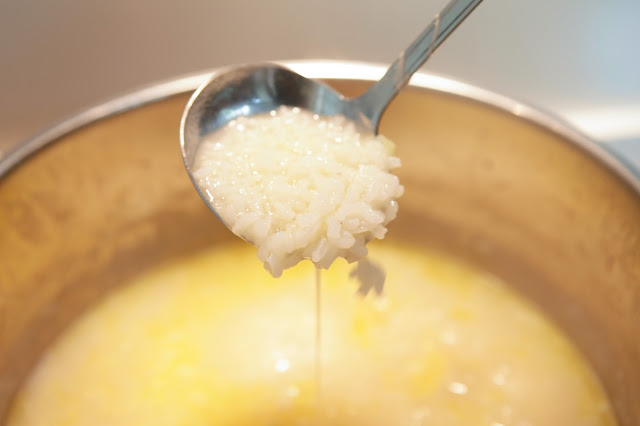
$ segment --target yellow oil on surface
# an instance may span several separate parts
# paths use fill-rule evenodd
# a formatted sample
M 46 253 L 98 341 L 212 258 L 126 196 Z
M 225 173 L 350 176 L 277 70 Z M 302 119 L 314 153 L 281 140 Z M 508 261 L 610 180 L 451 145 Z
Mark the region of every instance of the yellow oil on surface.
M 320 407 L 316 405 L 315 367 L 315 271 L 312 264 L 301 264 L 273 280 L 255 258 L 255 248 L 242 244 L 221 247 L 154 269 L 115 291 L 73 325 L 46 354 L 14 402 L 8 424 L 12 426 L 191 425 L 365 425 L 522 425 L 615 425 L 609 405 L 593 373 L 565 337 L 533 307 L 516 296 L 500 280 L 439 253 L 386 243 L 372 246 L 370 256 L 385 267 L 387 279 L 382 297 L 356 295 L 358 284 L 348 278 L 352 266 L 340 261 L 322 275 L 322 395 Z

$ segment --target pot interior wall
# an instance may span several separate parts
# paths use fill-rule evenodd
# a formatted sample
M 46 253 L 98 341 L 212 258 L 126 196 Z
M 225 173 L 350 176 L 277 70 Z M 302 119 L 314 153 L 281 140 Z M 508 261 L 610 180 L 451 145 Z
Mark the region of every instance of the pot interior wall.
M 456 96 L 415 88 L 405 90 L 394 102 L 383 119 L 381 131 L 397 143 L 397 154 L 404 163 L 398 174 L 406 188 L 399 217 L 391 226 L 389 238 L 407 239 L 451 251 L 503 277 L 548 312 L 561 325 L 590 359 L 611 397 L 622 426 L 640 424 L 640 332 L 636 324 L 640 307 L 640 198 L 618 178 L 590 156 L 552 132 L 500 110 Z M 179 121 L 188 96 L 180 95 L 102 120 L 73 132 L 37 153 L 0 180 L 0 288 L 2 323 L 0 338 L 0 420 L 20 384 L 44 349 L 70 322 L 114 286 L 158 262 L 234 238 L 208 210 L 193 189 L 182 164 L 178 144 Z M 337 88 L 349 96 L 363 91 L 369 83 L 353 81 L 332 81 Z

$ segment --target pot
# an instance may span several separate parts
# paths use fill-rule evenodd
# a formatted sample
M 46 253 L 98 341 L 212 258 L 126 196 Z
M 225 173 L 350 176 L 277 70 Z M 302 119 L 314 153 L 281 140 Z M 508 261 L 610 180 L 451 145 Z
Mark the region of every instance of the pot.
M 397 172 L 406 189 L 398 218 L 390 227 L 389 237 L 417 242 L 449 251 L 501 277 L 543 309 L 573 339 L 601 378 L 621 425 L 640 425 L 640 212 L 640 181 L 614 157 L 564 124 L 518 102 L 471 86 L 420 73 L 392 104 L 381 122 L 381 132 L 396 142 L 403 165 Z M 208 76 L 198 75 L 154 86 L 93 108 L 54 127 L 26 143 L 0 161 L 0 314 L 0 420 L 20 385 L 47 346 L 78 316 L 108 291 L 139 272 L 168 259 L 236 238 L 212 215 L 193 188 L 182 163 L 178 141 L 179 121 L 190 94 Z M 354 63 L 306 62 L 284 64 L 310 77 L 322 79 L 349 97 L 362 93 L 382 72 L 382 68 Z

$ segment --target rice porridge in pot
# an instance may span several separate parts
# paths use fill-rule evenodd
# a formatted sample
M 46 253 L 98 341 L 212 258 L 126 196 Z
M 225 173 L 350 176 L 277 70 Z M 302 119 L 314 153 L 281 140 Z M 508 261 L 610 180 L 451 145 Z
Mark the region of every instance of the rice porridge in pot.
M 388 276 L 383 295 L 356 295 L 358 284 L 348 279 L 351 266 L 341 259 L 323 274 L 323 338 L 321 395 L 317 394 L 314 358 L 314 268 L 310 262 L 302 262 L 274 280 L 260 265 L 251 246 L 240 242 L 215 248 L 145 273 L 105 298 L 103 302 L 78 320 L 43 358 L 15 402 L 8 426 L 165 425 L 439 425 L 520 425 L 615 425 L 612 412 L 595 376 L 577 350 L 539 311 L 516 295 L 502 281 L 445 255 L 415 246 L 382 241 L 371 246 L 371 255 L 383 264 Z

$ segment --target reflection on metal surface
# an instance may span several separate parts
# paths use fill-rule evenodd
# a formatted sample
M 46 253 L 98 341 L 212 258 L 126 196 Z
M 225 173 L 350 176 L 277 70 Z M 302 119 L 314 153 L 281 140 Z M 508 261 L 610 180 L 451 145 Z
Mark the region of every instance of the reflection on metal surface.
M 610 108 L 583 110 L 576 110 L 565 113 L 567 119 L 590 136 L 600 141 L 611 141 L 629 139 L 636 137 L 640 134 L 640 108 L 636 107 L 617 107 Z

